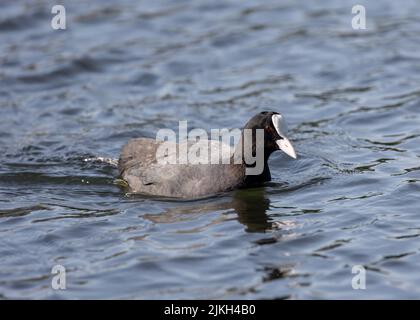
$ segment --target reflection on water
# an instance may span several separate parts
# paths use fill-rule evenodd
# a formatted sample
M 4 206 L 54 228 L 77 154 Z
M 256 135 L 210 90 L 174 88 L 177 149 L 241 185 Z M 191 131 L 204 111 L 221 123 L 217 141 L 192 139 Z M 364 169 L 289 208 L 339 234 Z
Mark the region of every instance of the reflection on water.
M 270 200 L 266 197 L 264 189 L 260 188 L 260 189 L 241 190 L 236 192 L 233 196 L 232 205 L 235 211 L 238 215 L 238 221 L 246 227 L 245 230 L 249 232 L 263 232 L 270 229 L 272 226 L 272 224 L 266 213 L 269 208 Z
M 364 3 L 368 14 L 367 31 L 351 30 L 351 1 L 287 1 L 241 2 L 139 1 L 125 0 L 116 4 L 93 0 L 87 6 L 80 1 L 64 1 L 68 14 L 68 30 L 56 32 L 49 25 L 51 0 L 29 1 L 3 1 L 0 13 L 0 220 L 0 298 L 176 298 L 276 298 L 280 299 L 317 298 L 419 298 L 419 256 L 420 108 L 419 5 L 413 1 L 399 3 L 388 1 Z M 294 161 L 277 152 L 269 159 L 273 181 L 260 188 L 239 190 L 196 201 L 178 201 L 125 194 L 114 163 L 124 143 L 132 137 L 155 137 L 158 128 L 176 128 L 179 120 L 188 120 L 192 128 L 237 128 L 254 114 L 267 109 L 275 109 L 286 116 L 299 160 Z M 59 263 L 66 267 L 68 289 L 60 293 L 50 288 L 51 267 Z M 352 290 L 353 265 L 363 265 L 367 271 L 367 290 Z
M 239 222 L 245 226 L 245 231 L 250 232 L 263 232 L 270 229 L 272 225 L 266 213 L 269 208 L 270 201 L 266 197 L 264 188 L 259 188 L 255 189 L 244 189 L 233 191 L 230 196 L 225 196 L 218 198 L 211 198 L 205 201 L 173 201 L 179 203 L 179 206 L 171 207 L 164 211 L 157 214 L 146 214 L 142 217 L 156 223 L 172 223 L 188 219 L 197 214 L 216 212 L 222 212 L 228 215 L 235 213 Z

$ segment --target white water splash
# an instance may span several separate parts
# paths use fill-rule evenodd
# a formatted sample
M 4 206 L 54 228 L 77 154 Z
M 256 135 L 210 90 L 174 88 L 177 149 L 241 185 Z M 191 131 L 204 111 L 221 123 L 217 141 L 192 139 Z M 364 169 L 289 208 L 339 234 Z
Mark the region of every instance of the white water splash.
M 118 159 L 111 158 L 99 157 L 93 157 L 91 158 L 86 158 L 82 161 L 89 162 L 99 162 L 104 163 L 117 167 L 118 165 Z

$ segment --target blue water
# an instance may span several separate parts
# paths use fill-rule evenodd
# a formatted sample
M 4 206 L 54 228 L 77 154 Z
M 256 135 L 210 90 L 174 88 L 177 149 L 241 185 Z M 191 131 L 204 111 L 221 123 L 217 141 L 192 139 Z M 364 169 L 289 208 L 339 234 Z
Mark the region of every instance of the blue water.
M 93 298 L 183 299 L 188 298 L 256 299 L 265 298 L 313 299 L 420 298 L 420 3 L 416 1 L 358 1 L 366 7 L 367 30 L 353 30 L 351 25 L 353 1 L 154 1 L 63 1 L 67 14 L 67 30 L 53 30 L 50 25 L 52 1 L 1 1 L 0 10 L 0 298 L 74 299 Z M 276 152 L 269 161 L 273 180 L 264 187 L 227 193 L 215 198 L 187 202 L 159 200 L 126 194 L 116 183 L 117 170 L 97 157 L 118 158 L 121 147 L 132 137 L 154 137 L 160 128 L 177 128 L 178 120 L 187 120 L 190 128 L 239 128 L 254 114 L 265 109 L 281 112 L 290 124 L 290 137 L 300 158 L 296 161 Z M 58 264 L 66 267 L 66 290 L 52 290 L 52 267 Z M 352 289 L 352 267 L 361 264 L 366 270 L 366 290 Z

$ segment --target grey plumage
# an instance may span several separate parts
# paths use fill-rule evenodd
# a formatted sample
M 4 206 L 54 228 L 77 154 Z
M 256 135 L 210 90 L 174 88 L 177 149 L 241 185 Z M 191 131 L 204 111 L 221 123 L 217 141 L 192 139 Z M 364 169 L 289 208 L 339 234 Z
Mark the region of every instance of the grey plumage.
M 218 193 L 232 189 L 239 186 L 243 183 L 245 176 L 245 166 L 238 164 L 163 164 L 158 162 L 156 157 L 157 149 L 163 142 L 145 138 L 138 138 L 130 141 L 123 148 L 118 164 L 120 175 L 128 184 L 132 192 L 166 197 L 189 198 L 196 198 Z M 211 151 L 211 143 L 209 149 L 209 155 Z

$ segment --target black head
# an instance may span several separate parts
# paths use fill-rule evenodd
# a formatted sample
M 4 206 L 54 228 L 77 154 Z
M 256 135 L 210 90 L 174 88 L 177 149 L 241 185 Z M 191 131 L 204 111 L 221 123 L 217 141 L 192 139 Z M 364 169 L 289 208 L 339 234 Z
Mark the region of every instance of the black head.
M 264 129 L 264 147 L 265 153 L 267 157 L 273 152 L 277 150 L 281 150 L 291 157 L 296 159 L 296 154 L 292 145 L 287 137 L 287 126 L 284 120 L 282 115 L 276 112 L 269 111 L 265 111 L 259 113 L 250 119 L 245 126 L 244 129 L 250 129 L 254 131 L 258 129 Z M 254 143 L 255 132 L 253 132 L 253 145 Z

